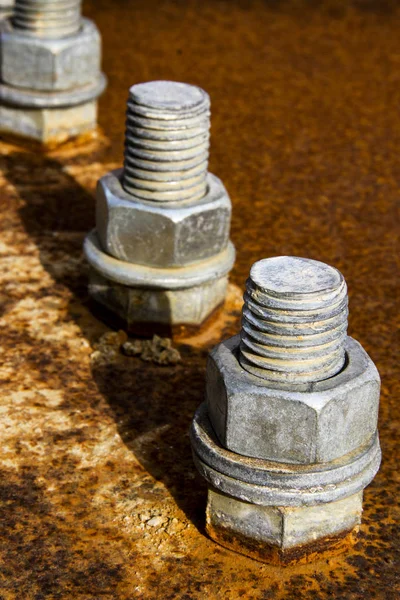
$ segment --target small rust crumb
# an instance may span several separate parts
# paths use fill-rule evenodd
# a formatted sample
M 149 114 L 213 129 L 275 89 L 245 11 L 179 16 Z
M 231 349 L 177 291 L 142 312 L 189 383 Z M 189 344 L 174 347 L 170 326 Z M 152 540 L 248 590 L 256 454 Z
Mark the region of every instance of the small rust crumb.
M 156 335 L 150 340 L 133 339 L 128 341 L 127 333 L 120 329 L 118 332 L 110 331 L 103 334 L 94 346 L 94 351 L 91 356 L 92 361 L 101 362 L 109 362 L 117 359 L 121 351 L 127 356 L 139 356 L 143 361 L 156 363 L 162 365 L 174 365 L 181 361 L 181 356 L 178 350 L 172 347 L 172 340 L 169 338 L 162 338 Z
M 103 334 L 94 346 L 94 351 L 91 355 L 92 362 L 100 363 L 103 362 L 109 362 L 115 360 L 118 356 L 120 347 L 128 338 L 127 334 L 124 331 L 120 330 L 118 332 L 110 331 Z
M 152 340 L 136 340 L 126 341 L 122 345 L 122 349 L 125 355 L 130 356 L 140 356 L 141 359 L 147 362 L 152 362 L 163 365 L 167 365 L 176 364 L 181 361 L 181 356 L 178 350 L 174 349 L 170 338 L 162 338 L 154 334 Z
M 97 345 L 98 346 L 119 346 L 123 344 L 127 341 L 128 337 L 126 333 L 122 329 L 117 332 L 112 332 L 114 331 L 107 332 L 101 336 Z
M 128 356 L 136 356 L 141 354 L 143 350 L 143 341 L 141 340 L 134 340 L 130 341 L 126 341 L 122 346 L 123 353 Z

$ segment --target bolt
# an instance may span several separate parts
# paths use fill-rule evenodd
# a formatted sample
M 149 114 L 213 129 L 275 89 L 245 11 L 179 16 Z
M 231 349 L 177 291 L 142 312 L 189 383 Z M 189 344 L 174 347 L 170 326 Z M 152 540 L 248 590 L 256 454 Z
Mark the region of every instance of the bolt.
M 47 145 L 54 146 L 68 139 L 95 130 L 97 118 L 97 98 L 105 88 L 106 80 L 100 69 L 101 57 L 101 42 L 100 35 L 94 23 L 81 17 L 81 0 L 16 0 L 13 16 L 2 21 L 0 35 L 0 132 L 32 139 Z
M 348 310 L 347 289 L 344 279 L 340 272 L 326 264 L 295 257 L 277 257 L 257 262 L 251 269 L 244 296 L 244 302 L 240 350 L 240 364 L 249 372 L 268 380 L 296 383 L 321 381 L 338 373 L 344 365 L 345 357 L 344 343 L 346 339 Z
M 12 21 L 15 29 L 28 32 L 36 36 L 50 38 L 61 38 L 78 33 L 81 25 L 81 0 L 15 0 L 15 7 Z
M 122 184 L 127 192 L 142 199 L 162 202 L 199 200 L 206 194 L 210 119 L 210 98 L 202 89 L 182 83 L 157 81 L 133 86 L 130 91 L 128 102 L 125 145 L 125 157 Z
M 126 128 L 124 167 L 101 178 L 97 190 L 96 232 L 90 233 L 85 242 L 85 252 L 92 269 L 89 292 L 99 302 L 119 315 L 130 331 L 171 333 L 171 328 L 183 325 L 199 327 L 223 302 L 226 294 L 227 276 L 234 262 L 234 249 L 229 240 L 231 205 L 229 197 L 221 181 L 207 171 L 210 119 L 210 102 L 208 94 L 198 87 L 179 82 L 157 81 L 134 85 L 129 91 Z
M 241 334 L 223 342 L 212 350 L 207 366 L 206 403 L 199 408 L 192 423 L 191 438 L 195 464 L 208 483 L 207 530 L 211 537 L 223 545 L 263 561 L 286 564 L 323 551 L 342 550 L 354 542 L 361 519 L 363 490 L 375 476 L 380 464 L 380 450 L 377 431 L 380 379 L 374 364 L 359 344 L 347 335 L 347 290 L 345 280 L 339 271 L 318 261 L 293 257 L 275 257 L 254 263 L 246 284 Z

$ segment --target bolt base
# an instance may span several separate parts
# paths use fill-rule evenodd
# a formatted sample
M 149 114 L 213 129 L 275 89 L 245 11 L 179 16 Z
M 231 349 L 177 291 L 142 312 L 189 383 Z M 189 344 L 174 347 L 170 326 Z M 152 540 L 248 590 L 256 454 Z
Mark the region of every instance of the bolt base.
M 346 551 L 356 542 L 361 519 L 362 503 L 362 492 L 340 501 L 308 507 L 291 508 L 254 505 L 225 495 L 209 487 L 206 517 L 206 529 L 209 536 L 219 544 L 229 549 L 259 561 L 277 565 L 285 566 L 301 562 L 309 562 Z
M 92 269 L 89 282 L 89 293 L 92 299 L 106 309 L 105 319 L 115 319 L 128 333 L 145 336 L 155 334 L 171 336 L 182 331 L 183 326 L 188 332 L 197 330 L 216 314 L 224 303 L 227 287 L 228 277 L 224 276 L 206 283 L 188 288 L 173 290 L 162 290 L 127 286 L 111 281 Z
M 37 142 L 48 147 L 55 147 L 71 139 L 95 130 L 97 126 L 97 101 L 92 101 L 68 108 L 18 108 L 4 105 L 0 105 L 0 135 L 11 136 Z
M 121 317 L 105 305 L 91 298 L 90 305 L 90 310 L 95 317 L 107 324 L 109 328 L 116 331 L 121 330 L 125 331 L 130 336 L 141 338 L 150 338 L 154 335 L 171 338 L 177 340 L 185 340 L 213 327 L 215 323 L 220 322 L 224 311 L 224 305 L 223 303 L 216 307 L 208 317 L 199 325 L 194 325 L 180 324 L 176 325 L 150 322 L 146 323 L 128 323 L 126 319 Z
M 285 567 L 301 563 L 307 563 L 319 560 L 323 560 L 347 551 L 357 543 L 358 537 L 358 526 L 349 532 L 345 532 L 339 535 L 325 538 L 312 543 L 288 550 L 283 550 L 275 546 L 267 544 L 263 544 L 240 534 L 234 533 L 221 527 L 207 524 L 206 530 L 211 539 L 220 545 L 230 550 L 261 562 L 273 565 Z

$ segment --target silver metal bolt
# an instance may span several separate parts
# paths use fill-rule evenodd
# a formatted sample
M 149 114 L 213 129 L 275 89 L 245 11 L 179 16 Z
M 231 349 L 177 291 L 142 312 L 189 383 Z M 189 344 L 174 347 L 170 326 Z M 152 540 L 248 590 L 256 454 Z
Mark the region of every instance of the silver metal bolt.
M 15 0 L 15 7 L 12 21 L 15 29 L 28 32 L 36 36 L 50 38 L 60 38 L 78 33 L 81 25 L 81 0 Z
M 106 80 L 100 69 L 101 57 L 101 42 L 100 35 L 94 23 L 81 17 L 81 0 L 17 0 L 12 17 L 2 21 L 0 32 L 0 131 L 36 140 L 47 145 L 53 145 L 95 129 L 97 120 L 97 98 L 105 88 Z
M 268 380 L 295 383 L 320 381 L 334 375 L 341 370 L 345 361 L 344 343 L 347 336 L 348 301 L 346 284 L 340 272 L 333 268 L 320 262 L 294 257 L 277 257 L 257 262 L 251 269 L 244 298 L 240 351 L 240 363 L 249 372 Z
M 261 560 L 286 564 L 319 551 L 343 549 L 352 543 L 361 519 L 363 490 L 371 481 L 379 468 L 381 456 L 377 431 L 380 379 L 374 364 L 359 344 L 347 335 L 347 289 L 343 276 L 335 269 L 317 261 L 293 257 L 277 257 L 260 261 L 252 267 L 246 287 L 241 334 L 223 342 L 210 353 L 207 369 L 206 402 L 196 413 L 191 430 L 192 449 L 196 465 L 209 484 L 207 512 L 207 530 L 214 539 L 223 545 Z
M 231 203 L 222 182 L 208 171 L 208 157 L 210 114 L 209 94 L 197 87 L 179 82 L 157 81 L 135 85 L 129 90 L 126 130 L 124 167 L 100 179 L 97 191 L 96 230 L 87 237 L 85 244 L 86 257 L 93 268 L 89 290 L 94 298 L 120 316 L 132 331 L 169 329 L 177 325 L 198 326 L 224 301 L 229 273 L 234 261 L 234 248 L 229 240 Z
M 147 200 L 162 202 L 198 200 L 206 195 L 210 120 L 210 102 L 208 94 L 198 87 L 182 83 L 162 81 L 136 85 L 131 88 L 128 101 L 125 146 L 125 157 L 122 183 L 125 190 L 135 196 Z

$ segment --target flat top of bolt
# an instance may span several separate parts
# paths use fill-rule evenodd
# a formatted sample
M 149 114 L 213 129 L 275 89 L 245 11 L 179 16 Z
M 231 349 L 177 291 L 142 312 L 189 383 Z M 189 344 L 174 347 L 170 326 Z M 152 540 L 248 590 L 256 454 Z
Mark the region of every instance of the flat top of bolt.
M 137 104 L 150 108 L 167 111 L 188 111 L 196 108 L 205 103 L 208 103 L 209 98 L 207 93 L 199 87 L 183 83 L 168 81 L 153 81 L 134 85 L 130 89 L 130 97 Z
M 337 290 L 343 281 L 341 273 L 336 269 L 321 262 L 305 258 L 281 256 L 260 260 L 253 265 L 250 272 L 250 278 L 258 288 L 274 296 L 285 295 L 285 296 L 315 294 Z

